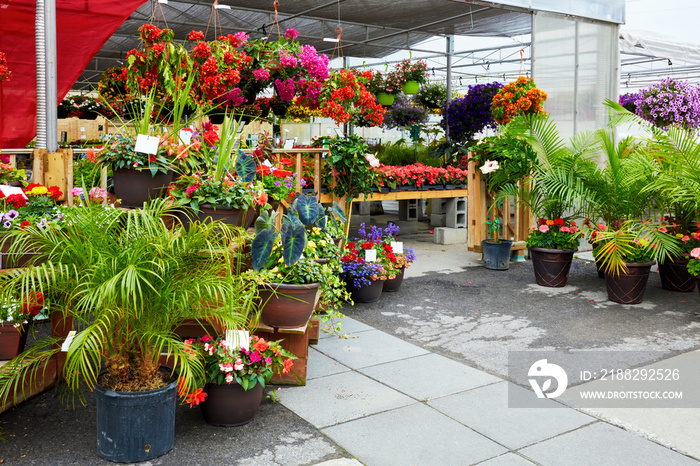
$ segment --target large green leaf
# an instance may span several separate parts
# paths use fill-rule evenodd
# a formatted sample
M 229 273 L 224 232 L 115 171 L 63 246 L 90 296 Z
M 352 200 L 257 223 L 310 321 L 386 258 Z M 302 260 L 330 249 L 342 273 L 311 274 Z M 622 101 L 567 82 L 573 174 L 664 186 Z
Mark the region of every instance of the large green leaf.
M 282 226 L 281 237 L 282 235 L 283 255 L 285 265 L 290 266 L 294 265 L 299 259 L 303 253 L 306 241 L 306 230 L 297 218 L 296 222 L 292 221 L 285 221 Z
M 273 228 L 269 228 L 264 230 L 259 231 L 253 241 L 251 247 L 251 260 L 254 270 L 260 270 L 269 258 L 271 254 L 277 234 L 276 230 Z
M 251 154 L 245 153 L 239 150 L 238 153 L 235 164 L 235 169 L 242 183 L 251 183 L 255 177 L 256 169 L 256 164 L 254 159 Z
M 316 222 L 319 216 L 319 204 L 315 197 L 310 195 L 298 196 L 295 200 L 294 204 L 300 221 L 306 226 L 311 226 Z

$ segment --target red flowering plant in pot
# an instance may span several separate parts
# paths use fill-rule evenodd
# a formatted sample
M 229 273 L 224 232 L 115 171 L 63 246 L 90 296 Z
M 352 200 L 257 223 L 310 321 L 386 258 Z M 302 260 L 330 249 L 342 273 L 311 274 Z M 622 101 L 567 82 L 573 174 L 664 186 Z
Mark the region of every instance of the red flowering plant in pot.
M 354 110 L 362 115 L 374 126 L 382 125 L 385 111 L 383 107 L 376 102 L 374 95 L 367 90 L 366 85 L 371 77 L 371 71 L 358 72 L 351 70 L 341 69 L 332 71 L 329 78 L 323 82 L 316 104 L 308 100 L 304 103 L 312 108 L 319 108 L 324 116 L 331 118 L 338 124 L 349 122 Z
M 575 222 L 561 218 L 551 219 L 539 218 L 537 226 L 532 227 L 527 239 L 527 245 L 530 250 L 537 284 L 550 287 L 560 287 L 566 285 L 573 256 L 579 245 L 582 234 Z
M 403 279 L 404 270 L 412 264 L 416 257 L 413 249 L 408 247 L 404 248 L 403 243 L 397 241 L 397 236 L 399 232 L 399 227 L 390 222 L 385 229 L 372 225 L 368 232 L 363 222 L 358 229 L 359 238 L 355 241 L 365 252 L 366 259 L 368 250 L 374 250 L 378 261 L 381 263 L 386 276 L 383 288 L 383 291 L 398 291 Z
M 8 360 L 13 358 L 20 354 L 24 349 L 29 328 L 34 319 L 44 308 L 44 297 L 42 292 L 38 291 L 33 291 L 20 300 L 21 305 L 7 306 L 0 307 L 0 360 Z
M 204 370 L 203 376 L 196 385 L 186 389 L 183 383 L 179 385 L 179 393 L 191 407 L 199 405 L 206 422 L 221 426 L 238 426 L 251 421 L 258 409 L 262 399 L 263 389 L 275 373 L 288 373 L 292 367 L 294 355 L 282 348 L 281 341 L 270 342 L 254 335 L 248 336 L 248 331 L 226 332 L 230 338 L 205 336 L 198 339 L 186 339 L 184 345 L 203 362 Z
M 531 115 L 541 113 L 546 113 L 541 105 L 547 98 L 547 94 L 536 87 L 533 79 L 531 78 L 520 76 L 516 81 L 506 84 L 498 93 L 494 95 L 491 108 L 494 119 L 499 124 L 506 124 L 510 122 L 512 118 L 518 115 Z

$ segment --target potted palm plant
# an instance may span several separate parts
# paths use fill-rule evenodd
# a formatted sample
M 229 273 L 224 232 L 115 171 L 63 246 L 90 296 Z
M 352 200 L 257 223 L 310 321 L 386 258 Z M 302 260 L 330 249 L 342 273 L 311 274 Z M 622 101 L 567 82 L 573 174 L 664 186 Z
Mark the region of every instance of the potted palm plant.
M 24 245 L 36 245 L 43 263 L 18 274 L 0 275 L 0 306 L 17 306 L 30 292 L 42 292 L 47 308 L 60 309 L 74 321 L 76 333 L 71 339 L 45 338 L 0 369 L 0 403 L 15 395 L 25 381 L 31 380 L 51 357 L 65 350 L 65 363 L 60 376 L 71 390 L 78 393 L 82 387 L 94 392 L 97 403 L 97 449 L 100 456 L 111 461 L 128 462 L 144 461 L 164 454 L 173 447 L 177 381 L 188 390 L 203 376 L 203 362 L 190 352 L 172 329 L 188 318 L 203 324 L 213 319 L 226 328 L 236 328 L 247 323 L 256 290 L 231 272 L 234 253 L 229 245 L 242 242 L 232 230 L 217 223 L 193 225 L 188 231 L 169 228 L 167 218 L 176 215 L 161 199 L 146 205 L 143 209 L 126 211 L 85 203 L 60 231 L 53 228 L 27 228 L 10 233 Z M 161 354 L 168 354 L 171 368 L 161 366 Z

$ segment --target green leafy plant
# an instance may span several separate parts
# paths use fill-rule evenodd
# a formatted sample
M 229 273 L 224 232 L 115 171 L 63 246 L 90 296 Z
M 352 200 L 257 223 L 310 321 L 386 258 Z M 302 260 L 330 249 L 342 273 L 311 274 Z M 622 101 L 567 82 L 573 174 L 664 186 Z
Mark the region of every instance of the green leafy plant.
M 28 228 L 9 233 L 18 245 L 17 252 L 38 251 L 42 263 L 20 273 L 0 276 L 0 306 L 16 306 L 32 292 L 42 292 L 47 308 L 73 319 L 77 332 L 67 351 L 65 366 L 61 375 L 70 390 L 77 391 L 83 386 L 91 390 L 97 382 L 105 388 L 122 391 L 147 390 L 153 388 L 160 365 L 159 357 L 164 352 L 172 356 L 174 371 L 179 372 L 184 388 L 191 388 L 203 375 L 203 363 L 189 351 L 173 330 L 187 318 L 203 324 L 213 320 L 228 328 L 237 328 L 256 318 L 253 312 L 257 290 L 231 270 L 237 256 L 229 245 L 243 243 L 237 231 L 215 222 L 207 224 L 193 224 L 188 231 L 167 226 L 175 213 L 163 199 L 134 210 L 107 209 L 88 202 L 60 232 L 54 229 Z M 33 379 L 49 359 L 60 351 L 62 338 L 39 339 L 34 346 L 0 369 L 0 400 L 4 401 L 11 395 L 17 395 L 26 380 Z M 107 372 L 104 379 L 97 377 L 103 367 Z

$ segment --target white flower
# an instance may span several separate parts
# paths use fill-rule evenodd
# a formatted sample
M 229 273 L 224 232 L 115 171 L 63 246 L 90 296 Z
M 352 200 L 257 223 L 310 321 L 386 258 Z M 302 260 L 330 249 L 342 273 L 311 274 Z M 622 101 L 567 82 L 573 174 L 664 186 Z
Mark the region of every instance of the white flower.
M 233 376 L 234 375 L 228 374 L 225 378 L 226 383 L 232 383 L 234 379 Z
M 486 174 L 499 169 L 499 166 L 498 161 L 487 161 L 480 169 L 484 175 L 485 174 Z
M 369 162 L 370 166 L 376 168 L 380 166 L 380 162 L 376 157 L 374 154 L 366 154 L 365 156 L 367 161 Z

